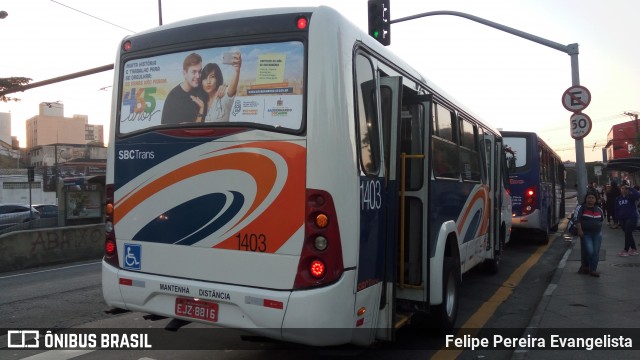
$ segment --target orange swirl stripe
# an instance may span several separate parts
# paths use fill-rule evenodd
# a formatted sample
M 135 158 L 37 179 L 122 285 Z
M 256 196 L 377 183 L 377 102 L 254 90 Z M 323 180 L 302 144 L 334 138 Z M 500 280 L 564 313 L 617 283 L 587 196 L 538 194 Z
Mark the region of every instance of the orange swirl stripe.
M 249 213 L 255 209 L 258 205 L 268 194 L 275 182 L 276 174 L 275 165 L 270 160 L 259 154 L 235 153 L 200 160 L 186 165 L 166 174 L 150 183 L 133 194 L 123 202 L 119 204 L 114 212 L 114 220 L 116 224 L 124 218 L 131 211 L 137 206 L 150 197 L 167 187 L 191 177 L 208 172 L 230 169 L 236 169 L 253 175 L 256 179 L 258 185 L 256 197 L 254 204 L 250 207 Z
M 488 229 L 489 220 L 488 201 L 488 194 L 486 186 L 482 186 L 474 193 L 469 206 L 464 209 L 464 213 L 461 221 L 458 225 L 458 233 L 460 234 L 464 225 L 468 220 L 469 214 L 474 204 L 478 201 L 482 201 L 483 205 L 483 216 L 481 225 L 478 228 L 479 231 L 473 236 L 476 237 L 481 234 L 485 234 Z
M 285 159 L 288 169 L 288 175 L 282 190 L 268 208 L 263 211 L 256 219 L 214 247 L 220 249 L 239 250 L 237 235 L 253 234 L 265 236 L 267 245 L 266 253 L 274 253 L 304 224 L 305 200 L 306 152 L 304 147 L 292 143 L 282 142 L 257 142 L 237 147 L 258 147 L 271 150 L 279 154 Z

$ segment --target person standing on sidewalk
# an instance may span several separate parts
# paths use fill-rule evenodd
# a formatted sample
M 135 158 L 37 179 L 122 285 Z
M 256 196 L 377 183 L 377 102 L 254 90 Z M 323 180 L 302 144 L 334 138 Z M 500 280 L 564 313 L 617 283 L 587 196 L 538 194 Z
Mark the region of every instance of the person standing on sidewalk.
M 624 249 L 617 255 L 625 257 L 638 255 L 638 253 L 635 241 L 633 237 L 633 231 L 637 225 L 638 219 L 638 211 L 636 205 L 636 201 L 640 199 L 640 193 L 625 183 L 620 187 L 621 195 L 615 199 L 615 218 L 622 228 L 625 235 L 625 242 Z
M 609 224 L 611 228 L 617 228 L 615 213 L 615 209 L 616 205 L 615 205 L 617 197 L 621 195 L 620 189 L 615 181 L 611 181 L 610 187 L 606 193 L 607 201 L 607 216 L 608 222 L 613 218 L 613 224 Z
M 581 243 L 582 264 L 578 273 L 585 274 L 589 274 L 594 277 L 600 276 L 597 270 L 599 259 L 599 255 L 602 239 L 602 235 L 601 231 L 604 220 L 603 210 L 597 205 L 598 197 L 596 191 L 588 191 L 586 195 L 583 203 L 578 212 L 576 220 L 576 226 Z

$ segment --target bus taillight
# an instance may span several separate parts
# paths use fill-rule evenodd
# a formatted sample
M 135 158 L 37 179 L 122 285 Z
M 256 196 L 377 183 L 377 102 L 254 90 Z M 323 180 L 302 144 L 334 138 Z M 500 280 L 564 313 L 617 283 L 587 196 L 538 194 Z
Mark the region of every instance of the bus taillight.
M 106 187 L 106 196 L 105 213 L 106 217 L 105 222 L 105 251 L 104 260 L 111 265 L 117 267 L 119 262 L 118 259 L 117 246 L 116 242 L 114 225 L 113 221 L 114 217 L 114 189 L 113 184 L 108 184 Z
M 537 203 L 538 191 L 537 186 L 533 186 L 526 189 L 525 192 L 522 204 L 522 214 L 525 215 L 532 213 L 536 209 Z
M 341 241 L 336 212 L 331 195 L 326 191 L 311 189 L 306 190 L 305 235 L 305 241 L 303 245 L 297 273 L 294 284 L 294 289 L 301 289 L 326 285 L 339 279 L 344 271 Z
M 322 278 L 325 274 L 326 268 L 325 264 L 320 260 L 315 259 L 317 260 L 312 261 L 309 269 L 311 276 L 318 279 Z

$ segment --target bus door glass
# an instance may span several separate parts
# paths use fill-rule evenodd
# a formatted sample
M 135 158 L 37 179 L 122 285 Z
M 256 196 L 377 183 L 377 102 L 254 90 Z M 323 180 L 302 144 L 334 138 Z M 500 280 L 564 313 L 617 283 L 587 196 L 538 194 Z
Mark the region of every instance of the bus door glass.
M 400 126 L 400 159 L 398 180 L 400 185 L 399 271 L 398 278 L 397 298 L 410 300 L 424 303 L 428 297 L 428 281 L 427 270 L 429 266 L 429 255 L 430 243 L 427 235 L 428 213 L 427 209 L 428 201 L 428 172 L 425 162 L 428 155 L 426 149 L 428 149 L 427 138 L 429 122 L 425 120 L 430 110 L 430 96 L 422 95 L 404 95 L 403 100 L 402 114 Z
M 499 246 L 499 226 L 501 210 L 501 199 L 502 195 L 501 190 L 500 166 L 495 166 L 500 163 L 500 158 L 502 151 L 502 144 L 496 141 L 496 136 L 489 133 L 485 133 L 483 142 L 486 159 L 486 165 L 487 183 L 491 190 L 492 196 L 490 197 L 491 205 L 490 207 L 492 212 L 490 226 L 491 226 L 490 233 L 493 240 L 491 243 L 495 246 Z

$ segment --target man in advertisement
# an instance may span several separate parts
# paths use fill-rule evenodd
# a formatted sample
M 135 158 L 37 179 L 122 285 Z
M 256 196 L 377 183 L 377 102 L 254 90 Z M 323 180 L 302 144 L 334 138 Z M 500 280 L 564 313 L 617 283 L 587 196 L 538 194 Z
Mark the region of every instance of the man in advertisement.
M 162 125 L 201 121 L 204 119 L 205 114 L 199 112 L 198 100 L 201 104 L 205 97 L 200 87 L 202 64 L 202 57 L 196 53 L 191 53 L 184 59 L 183 66 L 183 74 L 184 80 L 170 91 L 163 106 L 161 121 Z

